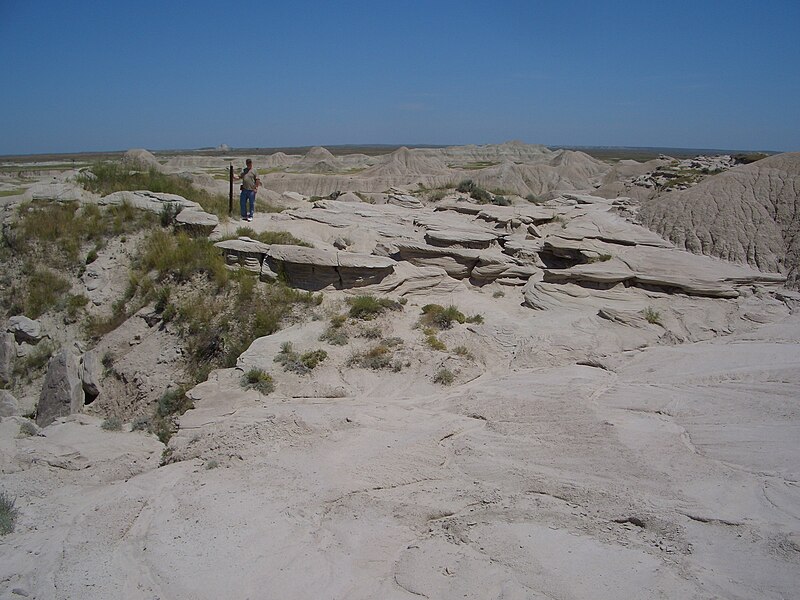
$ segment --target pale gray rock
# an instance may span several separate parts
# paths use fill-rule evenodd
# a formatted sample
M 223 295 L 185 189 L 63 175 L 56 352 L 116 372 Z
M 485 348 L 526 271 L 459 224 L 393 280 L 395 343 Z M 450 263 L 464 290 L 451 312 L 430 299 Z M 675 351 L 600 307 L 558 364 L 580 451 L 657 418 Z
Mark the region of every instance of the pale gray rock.
M 408 209 L 419 209 L 423 208 L 423 205 L 419 199 L 411 195 L 405 194 L 392 193 L 388 195 L 387 203 Z
M 222 241 L 215 243 L 215 247 L 220 248 L 223 253 L 227 265 L 237 265 L 256 273 L 261 273 L 264 258 L 269 248 L 267 244 L 246 237 L 242 237 L 237 239 Z
M 435 246 L 440 246 L 444 247 L 455 246 L 463 248 L 480 249 L 488 248 L 492 243 L 497 241 L 499 235 L 488 232 L 453 228 L 448 230 L 434 229 L 428 229 L 425 234 L 425 239 L 428 244 Z
M 78 357 L 72 349 L 63 349 L 50 358 L 37 409 L 36 423 L 41 427 L 45 427 L 59 417 L 81 412 L 84 405 L 84 394 Z
M 20 414 L 19 404 L 16 398 L 7 390 L 0 390 L 0 417 L 16 416 Z
M 343 238 L 341 237 L 337 237 L 333 242 L 332 244 L 336 249 L 341 250 L 346 250 L 346 249 L 348 245 L 347 241 Z
M 212 214 L 207 213 L 201 210 L 187 209 L 180 212 L 175 218 L 175 223 L 177 227 L 188 230 L 194 233 L 209 235 L 219 224 L 219 220 L 217 216 Z
M 98 354 L 94 349 L 83 354 L 80 364 L 80 368 L 82 385 L 87 403 L 92 401 L 100 394 L 101 390 L 100 382 L 102 378 L 103 368 Z
M 376 248 L 376 253 L 384 253 L 396 260 L 406 261 L 418 266 L 433 266 L 442 268 L 452 277 L 458 279 L 468 278 L 480 258 L 480 253 L 475 250 L 437 247 L 408 240 L 399 240 L 394 242 L 390 246 L 380 245 Z
M 85 203 L 95 201 L 98 196 L 86 190 L 80 185 L 73 182 L 57 181 L 50 182 L 36 182 L 27 189 L 23 195 L 24 198 L 28 198 L 35 201 L 40 200 L 47 201 L 68 202 L 78 202 Z
M 7 331 L 13 334 L 17 342 L 28 342 L 34 344 L 38 343 L 42 338 L 41 325 L 38 320 L 33 320 L 21 315 L 9 317 Z
M 11 382 L 13 373 L 13 360 L 16 355 L 15 339 L 13 334 L 9 332 L 0 334 L 0 384 L 7 384 Z
M 335 201 L 341 202 L 358 203 L 362 202 L 361 198 L 353 192 L 344 192 L 337 197 Z
M 198 211 L 202 211 L 202 207 L 196 202 L 187 199 L 179 195 L 141 190 L 143 191 L 125 191 L 115 192 L 104 197 L 99 200 L 99 205 L 119 205 L 126 203 L 135 208 L 146 210 L 156 213 L 161 213 L 166 204 L 172 204 L 184 210 L 191 209 Z

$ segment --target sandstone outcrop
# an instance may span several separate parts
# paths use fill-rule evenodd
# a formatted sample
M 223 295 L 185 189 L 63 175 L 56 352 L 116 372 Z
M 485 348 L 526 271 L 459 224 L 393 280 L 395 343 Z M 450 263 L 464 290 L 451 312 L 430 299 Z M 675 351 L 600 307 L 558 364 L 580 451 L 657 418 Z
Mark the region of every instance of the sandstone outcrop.
M 800 153 L 787 153 L 769 157 L 747 165 L 738 166 L 707 179 L 687 190 L 662 194 L 643 202 L 640 212 L 642 222 L 678 246 L 692 252 L 716 256 L 729 261 L 747 263 L 764 271 L 786 273 L 788 286 L 796 288 L 800 285 L 800 221 L 797 217 L 800 207 Z
M 84 393 L 78 356 L 72 349 L 66 348 L 56 353 L 49 361 L 43 386 L 37 407 L 36 423 L 41 427 L 47 426 L 57 418 L 80 412 L 82 411 L 84 404 Z
M 21 315 L 9 317 L 7 331 L 13 334 L 17 342 L 27 342 L 32 344 L 36 344 L 43 338 L 41 323 L 37 320 L 33 320 Z

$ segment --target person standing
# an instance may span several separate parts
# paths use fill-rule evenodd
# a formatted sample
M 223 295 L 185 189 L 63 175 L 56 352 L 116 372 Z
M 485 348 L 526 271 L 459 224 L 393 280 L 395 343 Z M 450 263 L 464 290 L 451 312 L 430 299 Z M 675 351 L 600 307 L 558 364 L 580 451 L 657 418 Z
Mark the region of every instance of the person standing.
M 242 220 L 249 221 L 253 220 L 255 204 L 256 194 L 261 182 L 253 165 L 251 159 L 247 159 L 245 168 L 237 178 L 242 181 L 240 188 L 240 212 Z

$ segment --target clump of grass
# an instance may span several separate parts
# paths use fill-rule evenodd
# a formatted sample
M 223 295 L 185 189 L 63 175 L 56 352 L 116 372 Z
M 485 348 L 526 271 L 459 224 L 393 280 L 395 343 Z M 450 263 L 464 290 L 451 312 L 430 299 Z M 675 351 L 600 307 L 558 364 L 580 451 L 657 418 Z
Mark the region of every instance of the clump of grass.
M 453 383 L 455 379 L 454 374 L 448 369 L 444 368 L 440 368 L 434 376 L 433 381 L 438 384 L 445 385 L 449 385 Z
M 425 336 L 425 340 L 427 345 L 434 350 L 441 351 L 446 351 L 446 346 L 436 335 L 436 330 L 432 328 L 425 328 L 423 332 Z
M 188 410 L 194 407 L 192 401 L 187 397 L 183 388 L 173 388 L 165 391 L 159 399 L 156 408 L 152 424 L 154 432 L 162 443 L 167 444 L 174 433 L 177 429 L 176 418 L 184 413 Z
M 347 333 L 343 328 L 347 318 L 345 315 L 336 315 L 331 318 L 330 324 L 320 337 L 320 341 L 326 341 L 333 345 L 346 345 L 349 341 L 349 337 Z
M 505 292 L 501 290 L 498 290 L 494 292 L 492 296 L 494 298 L 500 298 L 505 296 Z
M 643 315 L 647 322 L 655 325 L 663 326 L 661 314 L 660 312 L 652 307 L 648 307 L 643 310 Z
M 274 361 L 279 363 L 283 366 L 285 371 L 294 372 L 300 374 L 307 374 L 327 358 L 327 351 L 320 349 L 307 352 L 301 355 L 294 350 L 290 342 L 286 342 L 282 344 L 281 349 L 274 359 Z
M 466 346 L 460 345 L 453 349 L 454 354 L 466 358 L 473 358 L 472 354 Z
M 366 327 L 362 329 L 358 335 L 358 337 L 362 337 L 368 339 L 380 339 L 382 336 L 382 332 L 380 328 L 376 327 Z
M 486 204 L 492 202 L 492 194 L 484 189 L 477 186 L 474 181 L 470 179 L 467 179 L 460 182 L 456 188 L 457 192 L 468 194 L 480 204 Z
M 56 350 L 54 343 L 49 340 L 43 340 L 36 345 L 30 353 L 15 362 L 13 372 L 15 379 L 23 381 L 30 381 L 34 379 L 39 375 L 43 373 L 50 359 Z
M 491 198 L 491 202 L 493 205 L 502 206 L 511 206 L 512 204 L 511 200 L 510 200 L 503 195 L 497 195 Z
M 31 420 L 25 420 L 20 423 L 19 431 L 18 435 L 21 437 L 28 437 L 38 435 L 39 431 L 35 423 Z
M 4 535 L 12 533 L 14 529 L 18 514 L 18 512 L 15 506 L 15 500 L 13 499 L 4 492 L 0 492 L 0 535 Z
M 219 467 L 219 465 L 218 461 L 214 459 L 211 459 L 206 462 L 204 466 L 206 470 L 210 470 L 215 469 Z
M 539 205 L 539 204 L 543 204 L 545 201 L 537 196 L 531 193 L 531 194 L 526 195 L 525 198 L 528 202 Z
M 371 295 L 361 295 L 353 298 L 349 298 L 347 301 L 350 306 L 349 315 L 351 318 L 363 320 L 372 320 L 387 310 L 401 310 L 402 304 L 389 298 L 376 298 Z
M 168 202 L 163 205 L 159 217 L 160 223 L 164 228 L 172 224 L 177 216 L 182 210 L 183 207 L 177 203 Z
M 85 174 L 78 179 L 85 189 L 104 195 L 119 191 L 132 190 L 148 190 L 154 192 L 175 194 L 199 203 L 204 211 L 223 217 L 228 215 L 228 198 L 223 194 L 212 194 L 206 191 L 195 187 L 188 179 L 175 175 L 163 173 L 153 168 L 146 171 L 132 171 L 129 166 L 116 162 L 94 164 L 90 169 L 90 174 Z
M 115 417 L 109 417 L 104 420 L 101 425 L 101 429 L 108 431 L 121 431 L 122 427 L 122 423 L 120 419 Z
M 150 431 L 152 426 L 151 419 L 144 415 L 139 415 L 133 419 L 131 426 L 131 431 Z
M 254 389 L 264 395 L 268 395 L 274 391 L 274 383 L 272 377 L 262 369 L 254 368 L 246 372 L 242 378 L 242 386 L 247 389 Z
M 399 363 L 395 363 L 394 358 L 394 354 L 389 345 L 383 342 L 373 346 L 364 352 L 353 354 L 348 361 L 348 366 L 357 366 L 374 370 L 378 370 L 392 368 L 397 371 L 399 368 Z
M 294 245 L 306 247 L 313 247 L 313 245 L 297 238 L 290 233 L 285 231 L 269 231 L 255 232 L 251 227 L 239 227 L 236 231 L 236 237 L 247 237 L 269 245 L 275 244 L 282 245 Z
M 613 259 L 613 255 L 606 253 L 604 253 L 597 256 L 590 257 L 588 260 L 588 263 L 593 264 L 591 263 L 604 262 Z
M 182 232 L 171 234 L 161 229 L 153 232 L 144 244 L 144 250 L 137 259 L 137 267 L 144 273 L 151 271 L 156 272 L 156 280 L 160 282 L 168 278 L 179 283 L 187 281 L 197 274 L 206 275 L 221 287 L 227 282 L 228 274 L 222 255 L 207 238 L 192 237 Z
M 463 324 L 466 320 L 465 316 L 456 306 L 452 305 L 446 307 L 436 304 L 429 304 L 422 307 L 423 317 L 422 315 L 421 322 L 424 326 L 435 327 L 442 330 L 451 328 L 454 321 L 458 323 Z
M 476 314 L 466 318 L 465 321 L 466 323 L 477 324 L 481 324 L 485 321 L 484 320 L 483 316 L 480 314 Z

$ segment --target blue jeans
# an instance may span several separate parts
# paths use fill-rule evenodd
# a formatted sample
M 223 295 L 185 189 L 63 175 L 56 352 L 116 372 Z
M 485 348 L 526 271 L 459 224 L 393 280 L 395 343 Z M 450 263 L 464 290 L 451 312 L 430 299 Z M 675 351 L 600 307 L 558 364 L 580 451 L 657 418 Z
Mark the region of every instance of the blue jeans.
M 256 190 L 241 190 L 240 197 L 240 213 L 242 218 L 253 217 L 255 204 L 256 194 Z

